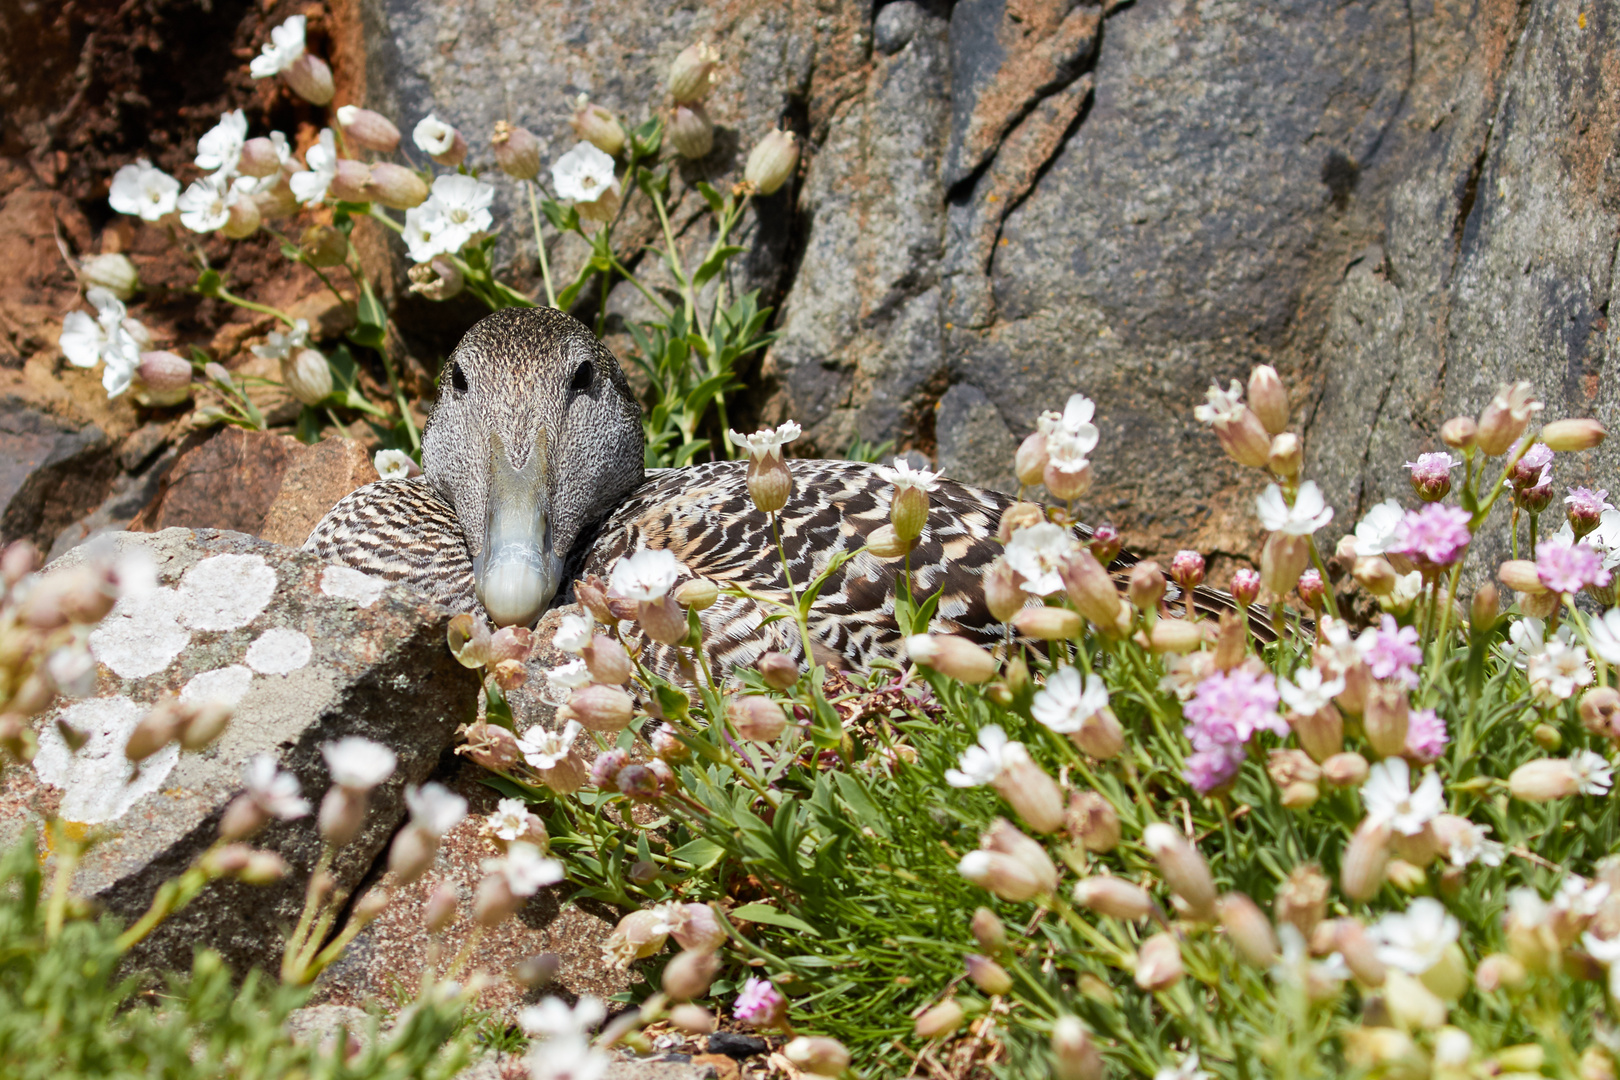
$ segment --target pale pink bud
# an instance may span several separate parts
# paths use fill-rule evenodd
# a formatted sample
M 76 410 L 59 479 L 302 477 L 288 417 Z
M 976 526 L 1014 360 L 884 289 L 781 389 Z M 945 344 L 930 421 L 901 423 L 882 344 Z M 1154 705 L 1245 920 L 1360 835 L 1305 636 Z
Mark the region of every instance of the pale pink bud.
M 1591 449 L 1601 444 L 1606 436 L 1605 429 L 1596 419 L 1569 419 L 1550 422 L 1541 429 L 1539 439 L 1555 452 L 1578 452 Z
M 1025 607 L 1029 596 L 1019 586 L 1017 573 L 1002 559 L 997 559 L 982 579 L 986 603 L 991 615 L 999 622 L 1006 623 Z
M 575 595 L 582 607 L 589 611 L 597 622 L 610 625 L 618 620 L 610 610 L 606 590 L 606 584 L 598 575 L 591 575 L 586 578 L 575 582 Z
M 1584 727 L 1593 734 L 1612 739 L 1620 738 L 1620 692 L 1608 687 L 1599 687 L 1587 691 L 1581 698 L 1578 711 Z
M 687 47 L 677 57 L 671 67 L 668 78 L 668 87 L 672 99 L 677 103 L 700 102 L 710 89 L 715 69 L 720 58 L 718 52 L 708 44 L 700 42 Z
M 688 949 L 678 954 L 664 969 L 661 982 L 664 992 L 675 1001 L 686 1001 L 705 996 L 720 968 L 718 955 L 710 951 Z
M 1580 789 L 1580 778 L 1570 760 L 1561 758 L 1543 758 L 1526 763 L 1513 771 L 1508 780 L 1509 792 L 1513 797 L 1528 801 L 1548 801 L 1567 798 L 1576 794 Z
M 894 525 L 886 523 L 872 530 L 866 537 L 866 549 L 874 556 L 887 560 L 902 558 L 914 548 L 915 540 L 903 539 Z
M 356 202 L 366 201 L 369 193 L 370 169 L 365 163 L 357 160 L 344 158 L 337 161 L 335 174 L 330 184 L 329 190 L 333 196 L 343 201 Z
M 1244 466 L 1265 469 L 1270 463 L 1272 437 L 1255 413 L 1246 405 L 1238 404 L 1230 419 L 1216 420 L 1213 426 L 1221 447 L 1231 459 Z
M 850 1051 L 836 1039 L 816 1036 L 799 1036 L 787 1043 L 782 1050 L 783 1056 L 803 1073 L 819 1076 L 842 1076 L 848 1068 L 851 1060 Z
M 1443 424 L 1440 431 L 1441 439 L 1447 446 L 1457 450 L 1468 451 L 1475 445 L 1477 426 L 1472 418 L 1463 416 L 1452 418 Z
M 1363 720 L 1364 733 L 1373 752 L 1381 757 L 1399 756 L 1405 752 L 1409 723 L 1409 699 L 1405 688 L 1395 683 L 1377 682 L 1369 689 Z
M 629 725 L 634 713 L 634 702 L 630 695 L 617 686 L 592 684 L 574 689 L 567 700 L 567 707 L 572 716 L 590 730 L 607 733 L 622 731 Z
M 705 610 L 714 604 L 719 595 L 719 589 L 715 582 L 702 578 L 694 578 L 681 583 L 673 592 L 674 599 L 680 606 L 699 611 Z
M 148 713 L 136 726 L 126 741 L 125 756 L 130 762 L 140 762 L 154 754 L 178 738 L 185 719 L 178 700 L 170 698 L 161 702 Z
M 450 924 L 457 915 L 458 905 L 457 895 L 455 889 L 442 883 L 434 887 L 424 904 L 423 921 L 429 934 L 437 934 Z
M 1261 579 L 1258 572 L 1249 568 L 1240 568 L 1233 573 L 1229 586 L 1230 594 L 1238 605 L 1245 608 L 1255 602 L 1259 595 L 1261 587 Z
M 229 841 L 244 839 L 256 832 L 270 821 L 270 815 L 256 800 L 245 794 L 234 799 L 227 807 L 220 821 L 219 832 L 220 838 Z
M 271 139 L 264 137 L 256 137 L 246 141 L 240 155 L 237 168 L 240 173 L 256 178 L 262 178 L 273 175 L 279 171 L 282 165 L 279 150 Z
M 429 194 L 429 187 L 419 174 L 409 168 L 388 162 L 378 162 L 371 165 L 369 181 L 365 193 L 369 199 L 389 208 L 399 210 L 411 209 L 426 201 Z
M 680 156 L 689 160 L 696 160 L 706 157 L 713 147 L 714 127 L 702 105 L 695 102 L 690 104 L 676 105 L 670 117 L 666 130 L 671 143 Z
M 408 884 L 420 879 L 431 866 L 438 849 L 438 839 L 428 830 L 414 826 L 407 826 L 398 833 L 390 847 L 388 867 L 400 884 Z
M 1289 714 L 1288 721 L 1304 751 L 1316 762 L 1323 762 L 1341 751 L 1343 746 L 1343 719 L 1338 709 L 1331 702 L 1314 714 L 1304 715 L 1296 713 Z
M 1065 819 L 1062 793 L 1055 781 L 1032 760 L 1022 744 L 1010 743 L 1002 750 L 1002 768 L 994 782 L 994 787 L 1028 826 L 1038 832 L 1055 832 L 1063 827 Z
M 791 470 L 780 456 L 766 454 L 763 458 L 751 457 L 746 474 L 746 484 L 752 500 L 759 511 L 766 513 L 774 513 L 784 507 L 793 489 Z
M 256 850 L 250 854 L 246 864 L 235 876 L 245 884 L 262 886 L 273 884 L 283 879 L 289 871 L 288 865 L 282 856 L 272 851 Z
M 1269 365 L 1260 365 L 1252 369 L 1248 382 L 1248 404 L 1269 434 L 1278 435 L 1286 430 L 1289 418 L 1289 405 L 1287 393 L 1276 370 Z
M 370 890 L 355 903 L 353 910 L 353 918 L 362 925 L 375 920 L 385 911 L 391 896 L 386 889 L 375 888 Z
M 1125 742 L 1123 728 L 1110 708 L 1104 707 L 1083 720 L 1078 730 L 1071 734 L 1072 741 L 1086 754 L 1098 760 L 1109 760 L 1119 755 L 1124 748 Z
M 916 663 L 930 667 L 951 678 L 970 684 L 983 683 L 993 677 L 998 667 L 993 654 L 964 638 L 948 635 L 915 635 L 905 640 L 907 655 Z
M 353 839 L 363 825 L 368 803 L 367 793 L 335 784 L 329 788 L 321 803 L 317 821 L 321 835 L 334 847 L 343 847 Z
M 280 364 L 283 381 L 289 392 L 304 405 L 316 406 L 332 394 L 334 386 L 330 367 L 325 357 L 318 351 L 311 349 L 301 349 L 296 352 L 282 358 Z
M 767 685 L 777 690 L 787 690 L 796 684 L 801 674 L 799 664 L 790 657 L 778 652 L 767 652 L 756 662 L 756 666 Z
M 627 652 L 619 642 L 612 638 L 599 634 L 594 636 L 581 654 L 594 681 L 599 684 L 617 686 L 624 684 L 631 677 L 632 665 Z
M 788 717 L 782 706 L 772 699 L 758 695 L 734 696 L 727 704 L 727 716 L 737 733 L 738 737 L 749 741 L 767 743 L 774 742 L 787 727 Z
M 1126 921 L 1135 921 L 1151 917 L 1157 908 L 1149 892 L 1139 886 L 1116 877 L 1108 876 L 1095 876 L 1076 883 L 1072 893 L 1073 900 L 1078 905 L 1106 916 Z
M 1128 593 L 1131 603 L 1140 611 L 1145 612 L 1156 611 L 1159 602 L 1168 590 L 1164 575 L 1157 563 L 1150 561 L 1135 564 L 1131 570 L 1128 587 Z
M 1066 815 L 1065 826 L 1070 835 L 1089 851 L 1103 854 L 1117 846 L 1121 837 L 1120 822 L 1116 811 L 1106 798 L 1094 791 L 1075 792 L 1071 797 Z
M 970 923 L 970 931 L 978 944 L 989 955 L 999 955 L 1007 946 L 1007 937 L 1005 927 L 1001 919 L 990 909 L 983 906 L 976 908 Z
M 473 914 L 475 922 L 484 927 L 497 926 L 516 913 L 523 905 L 526 898 L 518 895 L 511 889 L 505 874 L 497 872 L 488 875 L 479 883 L 474 897 Z
M 1369 763 L 1361 754 L 1353 752 L 1341 752 L 1329 756 L 1322 761 L 1321 768 L 1323 778 L 1332 785 L 1342 787 L 1359 786 L 1366 778 L 1370 770 Z
M 524 128 L 512 125 L 504 121 L 496 121 L 491 141 L 497 167 L 506 174 L 520 180 L 531 180 L 538 176 L 541 165 L 539 141 L 533 133 Z
M 1149 646 L 1154 653 L 1189 653 L 1199 648 L 1204 639 L 1200 624 L 1181 619 L 1167 618 L 1156 621 L 1149 635 Z
M 281 73 L 288 86 L 296 95 L 317 106 L 327 105 L 333 99 L 334 89 L 332 71 L 324 60 L 306 51 L 299 59 Z
M 1364 986 L 1375 987 L 1383 985 L 1387 974 L 1387 966 L 1378 958 L 1376 946 L 1368 937 L 1362 924 L 1354 918 L 1342 918 L 1337 920 L 1333 948 L 1341 954 L 1354 977 Z
M 1011 856 L 988 850 L 969 851 L 959 862 L 958 871 L 962 877 L 1010 902 L 1021 902 L 1033 899 L 1050 891 L 1045 882 L 1023 862 Z
M 1012 989 L 1012 980 L 1006 970 L 989 958 L 976 954 L 969 954 L 963 959 L 969 977 L 981 991 L 991 996 L 1002 996 Z
M 684 643 L 690 633 L 685 613 L 670 595 L 657 600 L 637 602 L 636 620 L 648 637 L 664 644 L 674 645 Z
M 1523 984 L 1528 974 L 1524 965 L 1510 955 L 1501 953 L 1493 953 L 1484 957 L 1476 967 L 1474 976 L 1475 984 L 1482 993 L 1490 993 L 1500 988 L 1517 988 Z
M 1384 557 L 1357 557 L 1353 564 L 1351 572 L 1355 580 L 1375 596 L 1386 597 L 1392 594 L 1397 583 L 1397 575 L 1390 563 Z
M 1024 607 L 1012 620 L 1012 626 L 1019 634 L 1039 640 L 1064 640 L 1078 638 L 1082 632 L 1083 624 L 1079 614 L 1068 608 L 1044 607 Z
M 700 1006 L 688 1003 L 675 1006 L 669 1013 L 669 1019 L 672 1026 L 685 1033 L 693 1035 L 702 1035 L 714 1032 L 717 1027 L 717 1021 L 713 1014 Z
M 1263 550 L 1260 570 L 1263 590 L 1270 596 L 1282 597 L 1294 588 L 1310 559 L 1309 537 L 1278 532 L 1270 535 Z
M 1303 464 L 1303 453 L 1301 441 L 1297 435 L 1289 432 L 1284 432 L 1273 437 L 1269 451 L 1268 468 L 1279 477 L 1294 478 L 1300 474 Z
M 1053 1080 L 1102 1080 L 1106 1074 L 1106 1065 L 1099 1049 L 1081 1021 L 1072 1015 L 1062 1015 L 1054 1022 L 1051 1038 L 1053 1058 Z
M 1143 840 L 1159 866 L 1166 885 L 1186 904 L 1193 917 L 1203 921 L 1210 921 L 1215 913 L 1216 890 L 1208 866 L 1203 857 L 1178 829 L 1165 823 L 1152 823 L 1144 831 Z
M 750 152 L 745 169 L 745 180 L 759 195 L 768 196 L 775 193 L 793 176 L 798 163 L 799 149 L 794 132 L 774 129 Z
M 1309 939 L 1313 931 L 1325 915 L 1329 891 L 1329 882 L 1316 865 L 1306 864 L 1297 867 L 1290 873 L 1274 896 L 1273 907 L 1279 923 L 1288 923 L 1294 926 L 1304 938 Z
M 699 903 L 686 903 L 682 909 L 682 916 L 672 931 L 672 936 L 683 949 L 715 951 L 728 940 L 728 934 L 719 922 L 711 905 Z
M 1221 926 L 1240 955 L 1250 964 L 1267 970 L 1276 960 L 1279 950 L 1277 939 L 1270 922 L 1252 900 L 1244 893 L 1233 892 L 1222 895 L 1217 902 L 1217 912 Z
M 190 362 L 174 353 L 166 351 L 141 352 L 137 374 L 149 403 L 159 407 L 177 404 L 187 399 L 191 393 L 192 369 Z
M 1089 462 L 1074 470 L 1060 468 L 1055 462 L 1049 461 L 1042 475 L 1043 482 L 1052 496 L 1059 501 L 1068 502 L 1078 498 L 1090 489 L 1093 479 L 1093 475 Z
M 1166 931 L 1151 936 L 1138 950 L 1134 978 L 1137 985 L 1145 991 L 1155 992 L 1167 989 L 1179 982 L 1184 973 L 1178 942 L 1174 936 Z
M 1389 856 L 1390 826 L 1367 818 L 1358 826 L 1345 850 L 1341 866 L 1341 888 L 1350 898 L 1360 901 L 1370 900 L 1384 880 L 1384 872 Z
M 347 104 L 337 110 L 337 119 L 347 142 L 357 148 L 373 150 L 383 153 L 391 153 L 397 148 L 401 135 L 399 129 L 381 113 Z
M 1121 613 L 1122 602 L 1116 586 L 1107 571 L 1089 550 L 1081 547 L 1064 558 L 1058 570 L 1067 594 L 1081 614 L 1100 630 L 1107 632 L 1115 629 Z
M 197 752 L 207 748 L 223 734 L 232 716 L 232 707 L 220 703 L 206 702 L 189 706 L 184 712 L 178 738 L 184 751 Z
M 570 120 L 570 124 L 578 138 L 590 143 L 610 156 L 617 157 L 625 146 L 625 130 L 611 111 L 600 105 L 582 100 Z
M 1485 455 L 1493 457 L 1502 454 L 1523 435 L 1532 414 L 1542 410 L 1542 403 L 1535 399 L 1529 382 L 1502 384 L 1482 412 L 1477 425 L 1476 444 Z
M 441 153 L 434 155 L 430 155 L 433 161 L 443 166 L 451 168 L 459 166 L 465 159 L 468 149 L 468 145 L 460 130 L 455 130 L 449 147 Z
M 917 1038 L 927 1041 L 949 1035 L 959 1028 L 965 1019 L 965 1012 L 954 998 L 942 1002 L 927 1010 L 916 1019 L 914 1026 L 914 1032 Z

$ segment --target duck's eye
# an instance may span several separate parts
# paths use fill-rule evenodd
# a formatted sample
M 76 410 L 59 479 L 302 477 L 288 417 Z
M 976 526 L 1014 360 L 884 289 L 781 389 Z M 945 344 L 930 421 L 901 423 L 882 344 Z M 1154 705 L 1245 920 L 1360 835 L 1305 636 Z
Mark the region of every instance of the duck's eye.
M 570 387 L 570 393 L 583 393 L 589 390 L 593 381 L 594 369 L 592 364 L 589 360 L 580 362 L 574 373 Z
M 459 363 L 451 363 L 450 379 L 453 390 L 460 395 L 468 392 L 468 383 L 464 373 Z

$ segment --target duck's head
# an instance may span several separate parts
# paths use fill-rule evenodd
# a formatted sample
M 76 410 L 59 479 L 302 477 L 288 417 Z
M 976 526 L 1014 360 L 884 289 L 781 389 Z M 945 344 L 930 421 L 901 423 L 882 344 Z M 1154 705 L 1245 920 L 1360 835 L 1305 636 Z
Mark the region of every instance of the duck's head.
M 510 308 L 485 317 L 466 334 L 439 375 L 439 398 L 423 433 L 422 458 L 425 477 L 455 509 L 473 561 L 477 595 L 496 626 L 531 624 L 547 607 L 559 587 L 565 559 L 583 530 L 602 518 L 642 481 L 644 439 L 639 409 L 616 359 L 583 324 L 553 308 Z

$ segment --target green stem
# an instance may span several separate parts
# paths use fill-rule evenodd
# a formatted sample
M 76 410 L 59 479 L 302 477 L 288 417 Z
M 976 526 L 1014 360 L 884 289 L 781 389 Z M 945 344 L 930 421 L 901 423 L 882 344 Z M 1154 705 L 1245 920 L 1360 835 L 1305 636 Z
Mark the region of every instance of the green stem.
M 370 216 L 385 225 L 397 234 L 403 234 L 403 225 L 388 216 L 378 204 L 371 203 L 369 212 Z
M 540 267 L 548 305 L 553 308 L 557 308 L 556 297 L 549 267 L 548 259 L 543 238 L 536 194 L 536 184 L 532 181 L 525 184 L 527 190 Z
M 776 545 L 784 576 L 791 599 L 794 617 L 799 629 L 804 653 L 804 662 L 807 668 L 813 668 L 815 664 L 807 617 L 800 606 L 798 592 L 793 582 L 779 527 L 779 514 L 773 511 L 770 515 L 772 534 Z
M 673 317 L 669 308 L 620 262 L 617 258 L 613 257 L 611 261 L 614 269 L 637 289 L 658 311 L 666 321 Z
M 1309 540 L 1309 549 L 1312 562 L 1322 578 L 1324 589 L 1323 595 L 1330 614 L 1336 619 L 1340 618 L 1340 613 L 1335 594 L 1335 590 L 1320 552 L 1312 536 Z
M 305 260 L 300 260 L 309 267 L 338 301 L 343 308 L 353 314 L 355 310 L 355 305 L 341 294 L 334 284 L 321 268 Z M 349 270 L 351 277 L 358 279 L 352 268 L 345 264 L 345 268 Z
M 243 298 L 220 286 L 216 290 L 213 295 L 218 298 L 239 307 L 276 318 L 290 328 L 295 325 L 295 320 L 285 313 L 278 309 Z

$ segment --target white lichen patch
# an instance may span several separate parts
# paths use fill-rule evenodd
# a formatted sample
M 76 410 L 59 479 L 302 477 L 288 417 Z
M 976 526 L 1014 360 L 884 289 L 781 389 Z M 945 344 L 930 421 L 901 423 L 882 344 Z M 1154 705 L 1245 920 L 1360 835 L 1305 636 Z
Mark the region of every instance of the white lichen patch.
M 304 667 L 310 660 L 312 653 L 312 643 L 309 637 L 299 631 L 280 627 L 267 630 L 249 647 L 245 658 L 248 665 L 256 671 L 265 674 L 284 674 Z
M 180 692 L 180 699 L 186 701 L 213 701 L 234 707 L 245 695 L 252 684 L 253 672 L 249 667 L 237 664 L 198 674 L 188 681 Z
M 277 584 L 277 575 L 261 556 L 225 554 L 203 559 L 186 573 L 178 589 L 183 602 L 182 620 L 188 627 L 198 630 L 225 631 L 245 626 L 258 616 L 270 602 Z
M 163 670 L 177 657 L 190 641 L 190 634 L 178 623 L 185 603 L 177 589 L 153 588 L 144 592 L 122 596 L 111 612 L 89 636 L 90 649 L 95 658 L 124 679 L 141 678 Z
M 330 566 L 323 571 L 320 581 L 320 588 L 325 595 L 353 600 L 362 608 L 367 608 L 379 599 L 386 585 L 385 581 L 349 567 Z
M 64 710 L 60 719 L 87 736 L 87 741 L 76 754 L 70 752 L 55 724 L 45 724 L 38 734 L 39 747 L 32 765 L 41 781 L 64 791 L 59 813 L 65 821 L 94 825 L 118 819 L 143 797 L 157 791 L 179 760 L 180 746 L 173 742 L 135 767 L 124 755 L 124 745 L 147 710 L 126 697 L 119 696 L 81 701 Z

